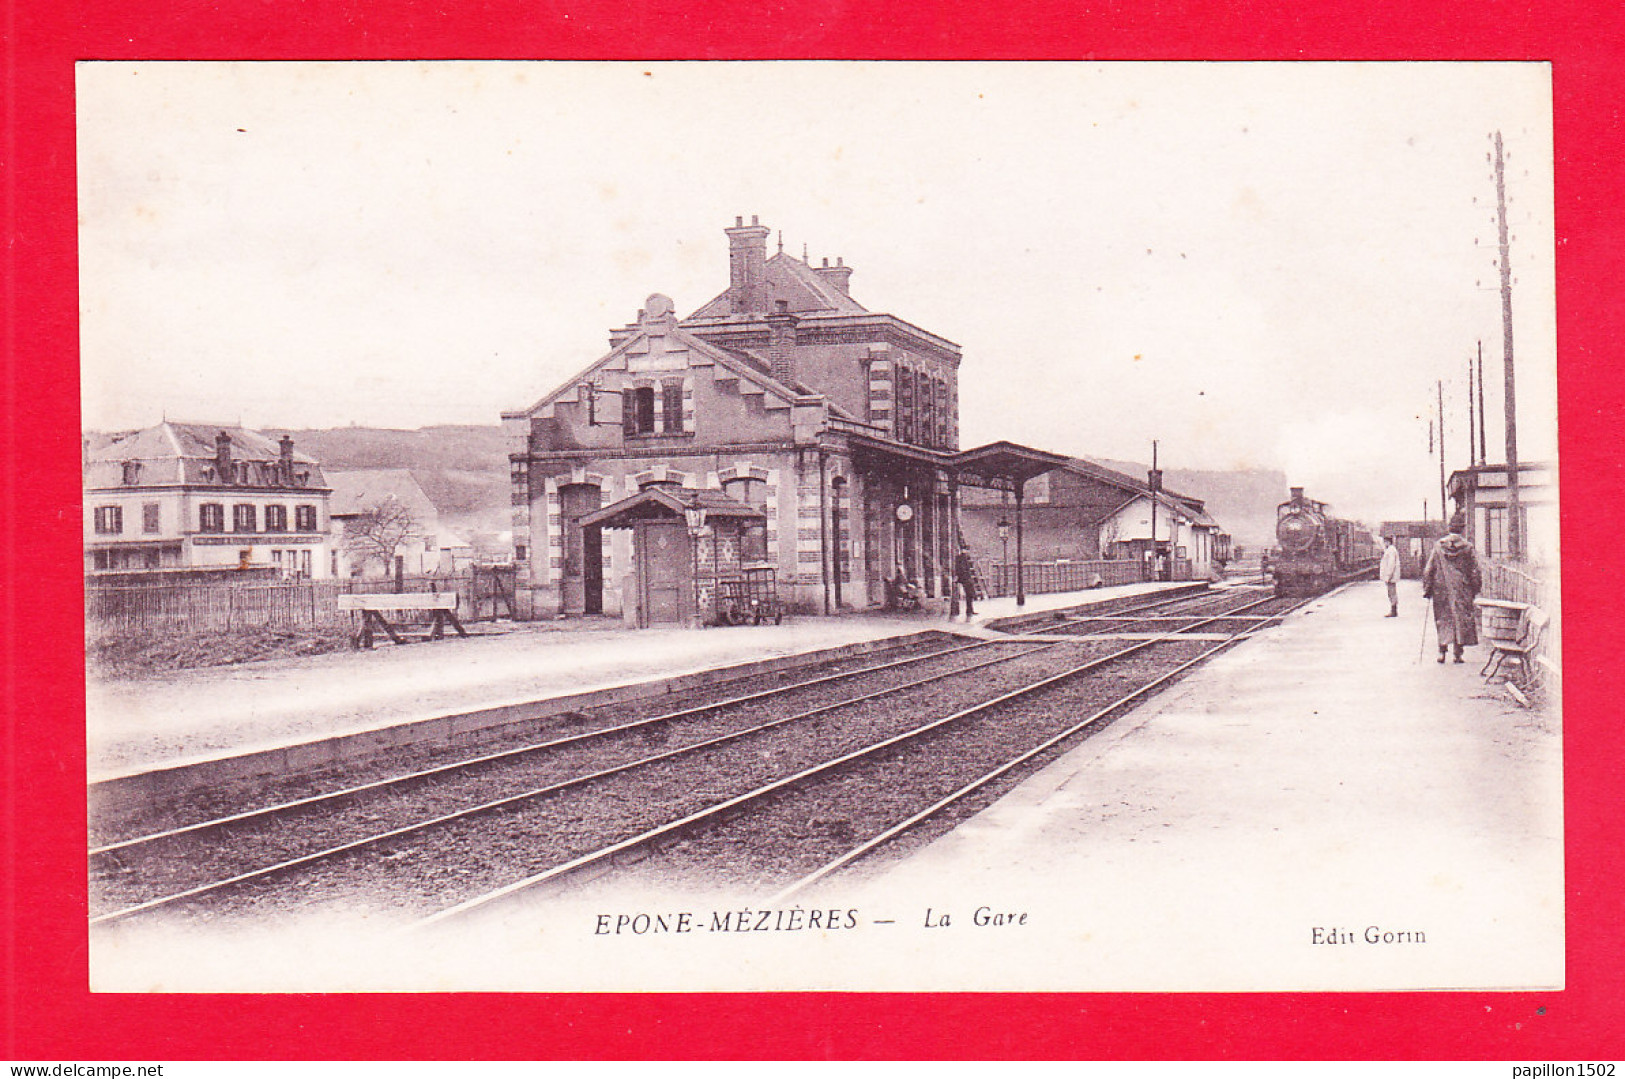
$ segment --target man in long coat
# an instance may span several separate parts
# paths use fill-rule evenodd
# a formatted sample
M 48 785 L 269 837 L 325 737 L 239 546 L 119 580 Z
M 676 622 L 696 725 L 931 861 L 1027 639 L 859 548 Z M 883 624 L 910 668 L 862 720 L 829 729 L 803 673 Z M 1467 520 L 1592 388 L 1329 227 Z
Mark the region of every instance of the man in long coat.
M 967 620 L 974 616 L 973 601 L 975 597 L 975 576 L 972 558 L 968 552 L 962 549 L 954 557 L 953 568 L 954 578 L 963 593 L 965 613 Z
M 1481 572 L 1473 546 L 1460 534 L 1465 528 L 1465 516 L 1458 514 L 1450 521 L 1450 531 L 1435 543 L 1428 557 L 1422 578 L 1423 596 L 1431 599 L 1439 649 L 1437 662 L 1445 664 L 1447 651 L 1453 648 L 1455 663 L 1463 663 L 1463 647 L 1478 644 L 1477 611 L 1473 601 L 1482 586 Z

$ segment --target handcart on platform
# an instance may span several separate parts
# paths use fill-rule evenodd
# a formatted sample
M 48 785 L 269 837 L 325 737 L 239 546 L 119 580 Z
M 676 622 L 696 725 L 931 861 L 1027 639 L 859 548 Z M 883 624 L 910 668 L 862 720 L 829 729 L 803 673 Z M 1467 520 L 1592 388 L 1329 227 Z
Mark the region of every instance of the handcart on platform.
M 786 609 L 778 594 L 775 568 L 744 569 L 741 575 L 726 577 L 719 581 L 717 613 L 718 624 L 741 625 L 748 622 L 758 626 L 770 620 L 775 624 L 781 624 Z

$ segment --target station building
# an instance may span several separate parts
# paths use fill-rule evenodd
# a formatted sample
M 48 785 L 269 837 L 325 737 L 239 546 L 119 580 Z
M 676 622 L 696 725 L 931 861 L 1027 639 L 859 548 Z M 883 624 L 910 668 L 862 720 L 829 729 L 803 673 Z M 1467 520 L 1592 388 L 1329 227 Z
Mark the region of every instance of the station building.
M 853 269 L 840 258 L 820 265 L 767 249 L 769 229 L 753 218 L 727 229 L 728 288 L 682 319 L 666 296 L 651 295 L 635 321 L 612 333 L 610 351 L 528 408 L 503 415 L 509 434 L 520 616 L 584 613 L 622 614 L 641 624 L 694 618 L 639 583 L 661 575 L 661 557 L 686 559 L 701 609 L 715 600 L 709 590 L 724 573 L 771 569 L 779 595 L 795 610 L 825 612 L 876 606 L 899 573 L 939 595 L 958 539 L 952 506 L 958 463 L 958 344 L 893 315 L 869 311 L 850 292 Z M 629 502 L 652 488 L 672 492 L 668 499 Z
M 287 434 L 278 439 L 239 426 L 166 422 L 145 429 L 88 438 L 83 447 L 85 569 L 88 574 L 273 568 L 285 576 L 326 578 L 331 572 L 330 493 L 318 462 L 297 450 Z
M 1457 510 L 1467 517 L 1467 537 L 1482 556 L 1502 560 L 1511 558 L 1509 520 L 1510 516 L 1509 471 L 1505 464 L 1486 464 L 1452 472 L 1446 489 Z M 1520 463 L 1518 471 L 1518 499 L 1526 559 L 1533 563 L 1555 565 L 1557 561 L 1558 525 L 1558 506 L 1554 467 L 1548 463 Z
M 927 597 L 947 595 L 954 556 L 969 541 L 958 528 L 961 487 L 997 490 L 1015 506 L 1015 560 L 1020 563 L 1023 494 L 1028 481 L 1067 464 L 1068 458 L 1003 441 L 967 451 L 959 449 L 959 345 L 893 314 L 870 311 L 851 293 L 852 266 L 768 252 L 769 228 L 740 218 L 728 229 L 728 287 L 683 318 L 666 295 L 651 294 L 635 320 L 611 333 L 610 349 L 532 406 L 502 415 L 509 436 L 518 617 L 617 613 L 635 624 L 705 621 L 717 608 L 722 582 L 767 577 L 793 612 L 828 613 L 881 605 L 895 580 L 913 581 Z

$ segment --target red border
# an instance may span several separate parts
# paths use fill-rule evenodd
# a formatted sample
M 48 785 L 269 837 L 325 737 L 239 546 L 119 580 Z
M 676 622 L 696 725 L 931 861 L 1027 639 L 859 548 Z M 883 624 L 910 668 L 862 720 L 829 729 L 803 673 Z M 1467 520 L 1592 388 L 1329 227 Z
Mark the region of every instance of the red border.
M 540 0 L 447 4 L 425 0 L 165 0 L 111 0 L 77 7 L 53 0 L 6 0 L 8 278 L 5 497 L 8 573 L 4 684 L 9 687 L 4 911 L 5 1055 L 9 1059 L 805 1058 L 1336 1058 L 1593 1060 L 1625 1057 L 1622 744 L 1617 660 L 1597 587 L 1613 517 L 1592 507 L 1619 505 L 1619 417 L 1625 381 L 1607 369 L 1621 342 L 1619 200 L 1625 184 L 1618 102 L 1625 99 L 1625 27 L 1613 6 L 1584 0 L 1512 5 L 1491 1 L 1404 4 L 1378 14 L 1346 1 L 1179 0 L 1145 7 L 1039 0 L 836 3 L 798 9 L 703 0 Z M 884 57 L 909 58 L 1286 59 L 1546 59 L 1554 62 L 1560 369 L 1566 586 L 1569 990 L 1553 993 L 1176 995 L 870 995 L 91 996 L 85 990 L 81 693 L 73 62 L 77 59 Z

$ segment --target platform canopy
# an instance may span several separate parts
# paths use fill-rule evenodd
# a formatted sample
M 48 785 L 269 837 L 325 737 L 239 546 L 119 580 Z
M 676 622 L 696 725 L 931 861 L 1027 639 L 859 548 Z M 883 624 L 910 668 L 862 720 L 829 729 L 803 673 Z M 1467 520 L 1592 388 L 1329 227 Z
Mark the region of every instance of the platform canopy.
M 708 520 L 718 518 L 765 519 L 765 514 L 757 508 L 727 497 L 719 492 L 666 486 L 653 486 L 622 500 L 582 516 L 579 521 L 582 527 L 629 528 L 639 521 L 663 519 L 683 520 L 696 527 Z
M 945 463 L 957 473 L 961 483 L 996 489 L 1017 491 L 1028 480 L 1066 465 L 1070 461 L 1067 457 L 1002 440 L 951 455 Z

